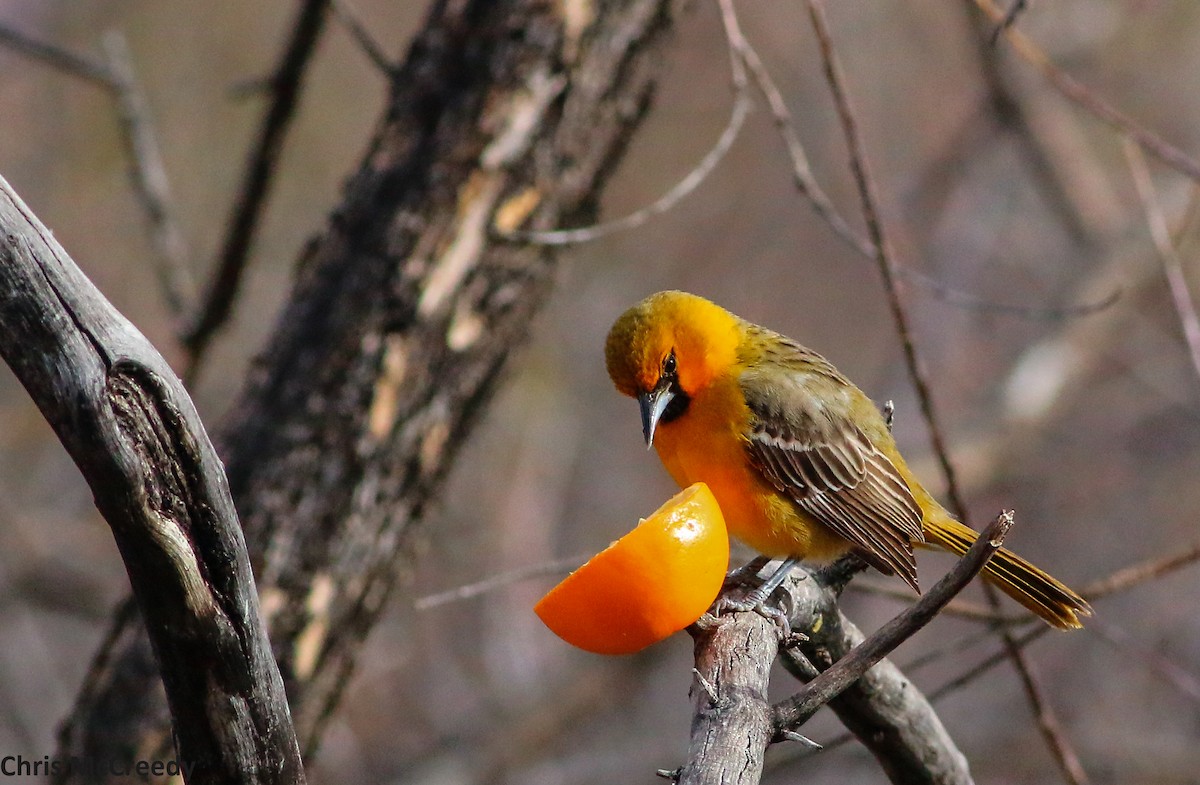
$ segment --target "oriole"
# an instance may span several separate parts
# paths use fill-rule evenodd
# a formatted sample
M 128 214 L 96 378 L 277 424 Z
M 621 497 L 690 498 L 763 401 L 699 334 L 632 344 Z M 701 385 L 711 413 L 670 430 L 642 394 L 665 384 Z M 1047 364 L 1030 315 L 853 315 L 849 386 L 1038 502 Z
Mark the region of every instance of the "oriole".
M 825 562 L 852 550 L 884 574 L 896 574 L 919 593 L 913 545 L 925 543 L 962 555 L 979 535 L 952 517 L 917 481 L 901 456 L 883 416 L 871 400 L 822 356 L 782 335 L 742 319 L 706 299 L 676 290 L 654 294 L 626 311 L 615 322 L 605 342 L 607 370 L 618 391 L 640 402 L 644 437 L 681 488 L 701 480 L 710 487 L 724 513 L 731 534 L 765 556 Z M 1087 602 L 1064 584 L 1010 551 L 1001 548 L 984 568 L 983 577 L 1053 626 L 1064 629 L 1081 627 L 1080 617 L 1092 614 Z

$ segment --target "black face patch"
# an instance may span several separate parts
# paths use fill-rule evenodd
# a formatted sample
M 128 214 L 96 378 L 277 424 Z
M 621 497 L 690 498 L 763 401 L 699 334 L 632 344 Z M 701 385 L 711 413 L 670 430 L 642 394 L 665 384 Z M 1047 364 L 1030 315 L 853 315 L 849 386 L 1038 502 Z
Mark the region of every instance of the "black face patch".
M 664 410 L 659 420 L 660 423 L 668 423 L 680 417 L 687 409 L 690 403 L 691 399 L 682 389 L 679 385 L 677 380 L 673 379 L 669 388 L 673 396 Z

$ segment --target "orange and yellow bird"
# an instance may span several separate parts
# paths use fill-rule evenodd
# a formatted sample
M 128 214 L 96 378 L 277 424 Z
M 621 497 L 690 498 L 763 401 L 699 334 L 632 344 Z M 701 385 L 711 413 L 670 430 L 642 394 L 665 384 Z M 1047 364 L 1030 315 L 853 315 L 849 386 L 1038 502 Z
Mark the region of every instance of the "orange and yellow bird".
M 710 487 L 722 510 L 731 534 L 763 555 L 784 558 L 787 568 L 799 560 L 825 562 L 851 551 L 885 574 L 895 574 L 919 592 L 913 544 L 929 544 L 962 556 L 978 536 L 976 532 L 953 518 L 916 480 L 900 454 L 882 414 L 871 400 L 822 356 L 784 336 L 740 318 L 704 298 L 677 290 L 652 295 L 621 314 L 610 331 L 605 348 L 608 373 L 619 392 L 639 400 L 644 436 L 681 488 L 701 480 Z M 1050 624 L 1065 629 L 1081 627 L 1080 617 L 1092 614 L 1087 602 L 1064 584 L 1007 549 L 1000 549 L 984 568 L 983 577 Z

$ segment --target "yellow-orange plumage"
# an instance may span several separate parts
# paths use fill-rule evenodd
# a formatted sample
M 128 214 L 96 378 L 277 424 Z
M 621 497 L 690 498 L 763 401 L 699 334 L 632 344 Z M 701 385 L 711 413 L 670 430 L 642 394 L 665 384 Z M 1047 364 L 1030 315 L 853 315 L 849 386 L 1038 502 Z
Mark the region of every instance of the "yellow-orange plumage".
M 700 480 L 709 485 L 722 508 L 730 533 L 764 555 L 825 562 L 853 549 L 883 573 L 896 573 L 916 590 L 917 582 L 913 544 L 929 543 L 961 555 L 976 538 L 976 533 L 953 518 L 916 480 L 901 457 L 883 418 L 871 400 L 822 357 L 786 337 L 745 321 L 703 298 L 681 292 L 658 292 L 629 309 L 617 319 L 606 341 L 607 369 L 617 389 L 641 402 L 645 437 L 653 444 L 667 470 L 682 488 Z M 1090 606 L 1071 589 L 1010 551 L 1001 548 L 985 569 L 984 577 L 1051 624 L 1061 628 L 1080 627 L 1079 616 L 1091 614 Z

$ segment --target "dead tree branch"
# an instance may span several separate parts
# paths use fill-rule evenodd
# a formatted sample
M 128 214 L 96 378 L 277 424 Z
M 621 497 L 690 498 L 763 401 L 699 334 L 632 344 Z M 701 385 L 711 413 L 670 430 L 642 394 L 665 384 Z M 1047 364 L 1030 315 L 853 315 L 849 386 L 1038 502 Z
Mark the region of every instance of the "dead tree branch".
M 35 39 L 6 25 L 0 25 L 0 44 L 27 57 L 41 62 L 59 71 L 111 90 L 117 89 L 117 82 L 114 76 L 105 65 L 53 45 Z
M 113 82 L 112 86 L 130 169 L 131 181 L 149 224 L 151 240 L 155 250 L 155 267 L 166 304 L 182 329 L 182 319 L 195 307 L 196 295 L 183 233 L 175 217 L 177 212 L 151 118 L 147 99 L 139 85 L 125 38 L 120 32 L 112 31 L 104 35 L 103 44 Z
M 753 612 L 733 614 L 695 627 L 697 685 L 692 686 L 694 711 L 687 764 L 677 774 L 679 783 L 757 783 L 761 776 L 765 751 L 770 743 L 799 739 L 798 728 L 822 706 L 830 702 L 852 731 L 878 756 L 884 768 L 896 782 L 970 783 L 966 762 L 921 694 L 892 665 L 857 686 L 851 695 L 843 694 L 889 652 L 929 622 L 983 567 L 1002 542 L 1012 523 L 1011 512 L 998 517 L 950 572 L 922 598 L 852 649 L 846 641 L 858 632 L 844 623 L 837 610 L 835 589 L 811 576 L 787 585 L 787 599 L 794 628 L 820 630 L 812 639 L 782 654 L 787 667 L 808 683 L 801 693 L 772 707 L 766 697 L 770 667 L 779 651 L 778 632 L 774 623 Z
M 277 163 L 282 152 L 283 142 L 298 103 L 307 67 L 324 25 L 329 0 L 305 0 L 293 25 L 291 37 L 276 71 L 269 82 L 271 103 L 263 118 L 255 145 L 249 156 L 244 179 L 230 217 L 229 226 L 215 272 L 203 302 L 193 318 L 184 342 L 189 354 L 185 378 L 190 378 L 204 354 L 214 334 L 226 320 L 238 291 Z
M 859 195 L 863 213 L 874 252 L 873 256 L 884 284 L 885 293 L 905 355 L 906 366 L 917 394 L 922 414 L 927 424 L 934 450 L 946 480 L 951 509 L 961 516 L 965 506 L 959 492 L 942 429 L 934 407 L 931 388 L 917 349 L 899 275 L 900 266 L 885 230 L 876 186 L 870 171 L 856 113 L 851 104 L 840 62 L 835 50 L 822 0 L 806 0 L 809 14 L 818 42 L 827 82 L 830 88 L 849 153 L 849 163 Z
M 85 476 L 118 545 L 159 664 L 173 718 L 179 759 L 190 783 L 298 783 L 305 779 L 282 682 L 259 617 L 258 599 L 242 534 L 220 463 L 191 402 L 166 361 L 100 294 L 12 189 L 0 180 L 0 351 Z M 109 760 L 129 759 L 115 750 Z
M 872 666 L 931 620 L 980 571 L 1002 543 L 1013 522 L 1012 512 L 1004 512 L 989 525 L 954 568 L 915 603 L 875 632 L 843 658 L 808 684 L 806 690 L 774 707 L 775 740 L 779 741 L 783 732 L 796 729 L 805 722 L 820 708 L 842 692 Z

